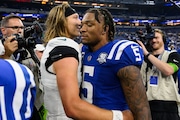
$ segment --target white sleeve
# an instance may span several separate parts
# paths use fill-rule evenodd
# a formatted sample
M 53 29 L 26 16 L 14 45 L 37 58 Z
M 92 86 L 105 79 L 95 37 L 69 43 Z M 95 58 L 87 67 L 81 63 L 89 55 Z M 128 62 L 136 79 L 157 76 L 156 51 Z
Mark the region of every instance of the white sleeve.
M 1 40 L 0 41 L 0 55 L 4 55 L 5 54 L 5 50 Z

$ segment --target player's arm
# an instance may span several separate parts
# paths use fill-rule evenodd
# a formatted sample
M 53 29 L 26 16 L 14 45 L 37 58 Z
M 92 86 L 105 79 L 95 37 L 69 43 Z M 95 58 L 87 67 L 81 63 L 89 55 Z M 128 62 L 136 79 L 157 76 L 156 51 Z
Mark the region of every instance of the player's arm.
M 146 94 L 146 91 L 142 81 L 142 79 L 139 68 L 135 66 L 128 66 L 119 70 L 118 73 L 117 73 L 121 83 L 126 99 L 130 109 L 132 112 L 135 120 L 151 120 L 151 117 L 149 105 Z
M 54 70 L 56 74 L 57 78 L 57 82 L 60 94 L 65 111 L 66 115 L 74 119 L 85 120 L 113 120 L 113 113 L 112 111 L 99 108 L 81 99 L 80 100 L 79 94 L 78 79 L 77 81 L 78 60 L 73 57 L 67 57 L 62 59 L 61 59 L 53 63 Z M 123 120 L 133 120 L 132 113 L 129 111 L 124 111 L 123 114 Z M 122 120 L 120 119 L 115 119 L 118 120 Z

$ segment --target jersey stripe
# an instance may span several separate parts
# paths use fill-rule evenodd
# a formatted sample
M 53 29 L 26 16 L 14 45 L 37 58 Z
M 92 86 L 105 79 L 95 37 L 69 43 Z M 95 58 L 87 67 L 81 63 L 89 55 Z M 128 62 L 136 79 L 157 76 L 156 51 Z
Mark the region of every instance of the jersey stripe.
M 25 118 L 27 118 L 31 116 L 32 112 L 32 111 L 33 110 L 29 109 L 33 107 L 33 104 L 31 104 L 35 102 L 31 100 L 33 99 L 30 99 L 34 96 L 32 96 L 33 92 L 31 90 L 32 87 L 35 87 L 35 84 L 33 74 L 31 74 L 31 71 L 28 69 L 24 69 L 26 68 L 21 66 L 21 69 L 24 71 L 26 71 L 26 74 L 27 72 L 30 74 L 27 74 L 25 76 L 25 72 L 24 74 L 25 79 L 29 81 L 31 84 L 28 84 L 28 86 L 26 86 L 26 90 L 29 91 L 24 93 L 27 93 L 23 95 L 26 99 L 27 97 L 26 101 L 27 99 L 27 106 L 26 104 L 27 112 L 25 114 Z M 35 95 L 35 90 L 34 93 Z M 30 85 L 32 86 L 29 86 Z
M 119 60 L 121 56 L 122 52 L 128 45 L 133 44 L 137 44 L 137 43 L 127 40 L 121 40 L 119 41 L 113 45 L 113 46 L 107 58 L 108 59 L 112 59 L 113 57 L 114 56 L 115 56 L 115 60 Z M 117 49 L 118 49 L 116 55 L 114 55 L 116 50 Z
M 4 97 L 5 99 L 4 94 L 4 87 L 0 87 L 0 109 L 1 107 L 0 114 L 1 112 L 0 118 L 2 118 L 2 120 L 7 120 L 7 116 L 5 115 L 7 115 L 5 107 L 6 104 L 5 103 Z
M 8 70 L 12 70 L 6 73 L 11 73 L 9 76 L 8 80 L 12 80 L 13 81 L 8 81 L 12 85 L 9 85 L 5 83 L 5 86 L 0 86 L 0 120 L 10 120 L 8 119 L 15 120 L 26 120 L 26 119 L 31 117 L 35 96 L 36 91 L 35 90 L 35 84 L 34 77 L 31 71 L 27 67 L 16 62 L 11 60 L 5 60 L 7 65 L 6 66 L 10 68 L 11 67 L 13 68 L 11 69 L 6 69 Z M 9 63 L 10 66 L 8 66 L 8 62 Z M 8 95 L 6 94 L 11 93 Z M 13 74 L 14 72 L 14 76 Z
M 114 54 L 115 49 L 116 51 L 117 46 L 123 42 L 128 41 L 126 40 L 122 40 L 118 41 L 115 45 L 114 44 L 107 58 L 108 59 L 112 59 L 112 58 Z
M 19 65 L 14 63 L 15 62 L 9 61 L 10 62 L 12 66 L 15 70 L 14 69 L 16 80 L 16 86 L 19 88 L 15 90 L 14 98 L 13 101 L 12 106 L 13 104 L 13 110 L 15 114 L 14 115 L 16 116 L 14 116 L 16 120 L 21 120 L 21 116 L 23 115 L 20 115 L 20 111 L 23 101 L 23 96 L 21 91 L 24 91 L 26 83 L 25 84 L 24 75 L 22 71 L 22 70 Z M 20 102 L 15 102 L 15 101 L 19 101 Z
M 129 41 L 125 43 L 120 45 L 118 49 L 118 51 L 116 55 L 115 60 L 119 60 L 121 56 L 122 52 L 125 48 L 131 44 L 135 44 L 133 43 L 135 42 Z

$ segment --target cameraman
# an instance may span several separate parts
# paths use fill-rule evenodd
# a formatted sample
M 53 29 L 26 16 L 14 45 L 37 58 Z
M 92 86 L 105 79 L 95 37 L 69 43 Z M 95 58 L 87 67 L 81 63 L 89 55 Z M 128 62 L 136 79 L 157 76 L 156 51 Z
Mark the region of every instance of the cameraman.
M 14 59 L 15 61 L 15 58 L 13 54 L 19 50 L 18 47 L 18 40 L 16 40 L 16 38 L 17 36 L 13 34 L 17 34 L 21 37 L 25 36 L 24 35 L 24 27 L 23 23 L 21 19 L 22 18 L 13 14 L 10 15 L 6 16 L 1 22 L 1 30 L 3 37 L 4 38 L 0 41 L 3 43 L 5 49 L 5 53 L 2 55 L 0 55 L 1 58 L 6 59 Z M 39 110 L 42 105 L 43 101 L 42 93 L 38 87 L 38 85 L 39 79 L 38 81 L 39 76 L 38 75 L 39 69 L 38 67 L 31 57 L 29 53 L 28 54 L 27 59 L 22 60 L 21 63 L 27 66 L 33 72 L 36 85 L 36 99 L 34 105 L 35 103 L 34 111 L 32 115 L 34 117 L 30 120 L 39 120 L 40 118 L 39 113 L 36 111 Z
M 180 66 L 180 55 L 176 52 L 172 52 L 165 50 L 165 45 L 166 41 L 164 33 L 159 29 L 155 29 L 154 32 L 154 36 L 155 37 L 150 40 L 148 40 L 149 44 L 148 48 L 151 50 L 147 50 L 147 45 L 145 48 L 145 46 L 141 41 L 137 41 L 141 46 L 143 50 L 145 58 L 143 63 L 141 69 L 142 76 L 144 81 L 143 81 L 146 87 L 147 91 L 147 95 L 149 102 L 153 120 L 180 120 L 180 118 L 178 114 L 178 104 L 180 104 L 180 97 L 178 93 L 178 89 L 177 72 L 179 70 Z
M 18 42 L 16 40 L 12 40 L 15 39 L 16 36 L 12 35 L 15 34 L 21 34 L 19 35 L 23 36 L 24 31 L 23 33 L 24 26 L 21 20 L 18 16 L 11 15 L 9 16 L 4 18 L 1 22 L 1 30 L 3 37 L 2 35 L 3 39 L 3 42 L 1 39 L 1 43 L 2 41 L 5 49 L 5 53 L 2 55 L 0 55 L 1 58 L 5 59 L 9 59 L 14 52 L 18 49 Z

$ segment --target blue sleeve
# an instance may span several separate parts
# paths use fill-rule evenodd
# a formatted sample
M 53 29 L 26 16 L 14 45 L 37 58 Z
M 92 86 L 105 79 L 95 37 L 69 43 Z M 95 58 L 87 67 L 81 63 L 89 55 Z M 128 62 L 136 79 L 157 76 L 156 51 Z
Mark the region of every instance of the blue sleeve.
M 1 63 L 0 71 L 1 75 L 0 73 L 0 86 L 4 86 L 10 83 L 10 82 L 14 77 L 15 79 L 14 71 L 11 66 L 8 62 L 2 59 L 0 59 L 0 65 Z M 7 72 L 8 74 L 9 75 L 6 74 Z
M 114 68 L 113 68 L 115 71 L 116 72 L 120 71 L 118 70 L 124 67 L 129 66 L 131 65 L 136 66 L 140 68 L 144 59 L 143 51 L 141 47 L 136 43 L 131 41 L 129 41 L 127 42 L 122 44 L 121 46 L 125 47 L 121 50 L 122 49 L 118 50 L 117 49 L 118 53 L 116 54 L 121 54 L 120 58 L 114 61 L 113 60 Z
M 125 66 L 133 65 L 139 67 L 141 66 L 144 59 L 143 51 L 141 47 L 137 44 L 132 44 L 128 46 L 123 50 L 123 51 L 122 55 L 121 60 L 124 61 Z

